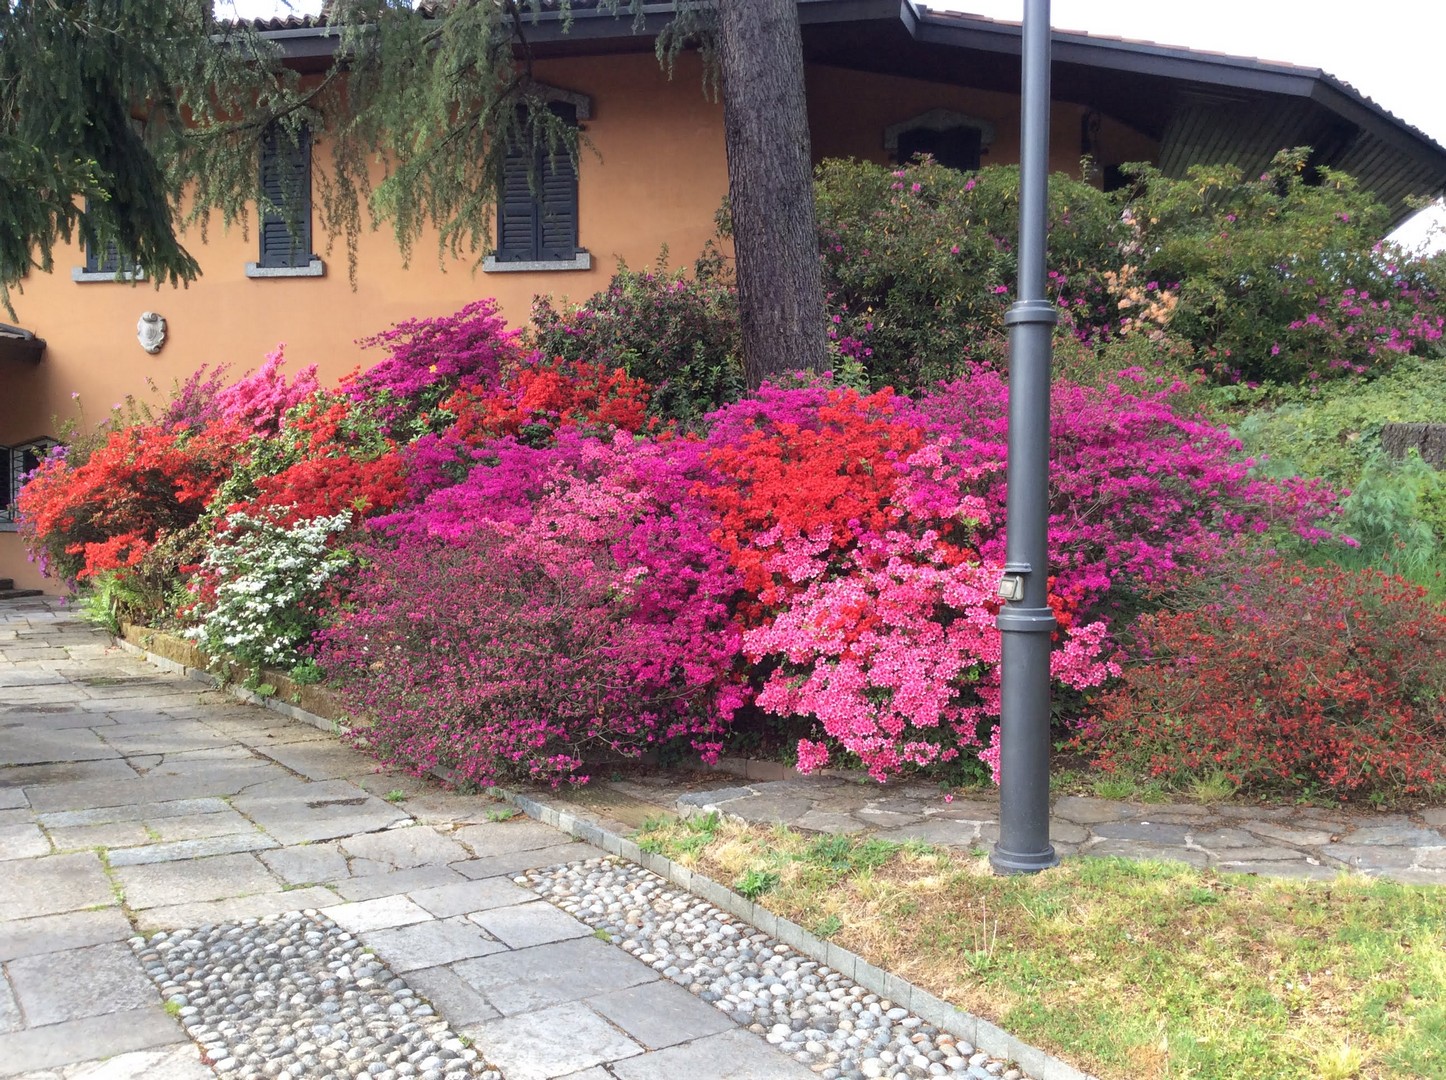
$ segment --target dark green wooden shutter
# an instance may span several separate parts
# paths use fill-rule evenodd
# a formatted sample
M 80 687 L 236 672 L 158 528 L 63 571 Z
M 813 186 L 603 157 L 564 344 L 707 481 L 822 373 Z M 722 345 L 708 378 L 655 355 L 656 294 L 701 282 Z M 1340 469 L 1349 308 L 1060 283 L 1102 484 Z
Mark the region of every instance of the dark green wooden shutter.
M 94 273 L 117 274 L 121 268 L 121 261 L 118 247 L 113 240 L 99 246 L 99 251 L 96 245 L 87 245 L 85 267 L 86 273 Z
M 565 149 L 550 154 L 547 148 L 514 148 L 504 155 L 502 189 L 499 197 L 496 257 L 498 262 L 541 261 L 571 261 L 577 254 L 578 222 L 578 186 L 576 166 Z M 570 124 L 576 125 L 576 107 L 565 103 L 555 103 L 549 107 Z M 535 191 L 532 185 L 534 173 L 539 185 Z
M 260 163 L 261 187 L 268 203 L 261 206 L 259 266 L 267 268 L 288 268 L 308 265 L 313 256 L 311 249 L 311 191 L 309 131 L 303 126 L 294 142 L 289 134 L 273 126 L 263 134 Z
M 539 236 L 540 259 L 545 260 L 572 260 L 576 254 L 578 229 L 578 189 L 576 169 L 573 160 L 563 152 L 542 161 Z
M 501 262 L 516 261 L 532 261 L 538 258 L 536 243 L 538 204 L 530 186 L 530 169 L 533 158 L 529 151 L 514 147 L 508 150 L 504 158 L 502 191 L 499 200 L 499 215 L 496 259 Z

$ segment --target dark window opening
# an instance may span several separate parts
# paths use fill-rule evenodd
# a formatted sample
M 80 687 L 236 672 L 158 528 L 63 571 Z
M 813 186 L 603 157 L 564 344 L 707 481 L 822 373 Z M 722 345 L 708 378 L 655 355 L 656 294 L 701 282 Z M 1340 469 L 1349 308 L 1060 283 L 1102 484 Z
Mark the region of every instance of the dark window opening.
M 980 129 L 972 127 L 957 126 L 939 130 L 928 128 L 914 128 L 899 133 L 895 162 L 904 165 L 920 154 L 929 154 L 938 164 L 961 171 L 973 171 L 980 168 L 982 144 Z
M 578 185 L 576 165 L 569 153 L 561 148 L 510 146 L 504 157 L 501 191 L 499 195 L 496 262 L 526 262 L 571 261 L 578 255 Z M 548 107 L 569 125 L 577 124 L 577 107 L 565 102 L 553 102 Z
M 1123 170 L 1119 164 L 1103 166 L 1102 175 L 1102 189 L 1106 192 L 1111 192 L 1131 186 L 1134 182 L 1133 178 Z
M 24 482 L 39 466 L 51 448 L 58 444 L 54 439 L 43 438 L 13 447 L 0 447 L 0 501 L 0 522 L 12 523 L 16 520 L 14 502 Z

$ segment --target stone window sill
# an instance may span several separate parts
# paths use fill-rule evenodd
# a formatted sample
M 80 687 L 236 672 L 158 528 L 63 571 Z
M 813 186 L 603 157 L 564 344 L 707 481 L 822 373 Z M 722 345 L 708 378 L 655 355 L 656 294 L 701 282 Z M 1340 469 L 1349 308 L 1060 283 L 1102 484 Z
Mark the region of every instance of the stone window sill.
M 287 267 L 264 267 L 255 262 L 245 263 L 245 277 L 256 279 L 273 278 L 325 277 L 325 264 L 320 258 L 313 258 L 306 265 Z
M 579 251 L 572 259 L 564 260 L 518 261 L 499 262 L 494 256 L 487 256 L 483 265 L 483 271 L 489 273 L 570 271 L 589 270 L 591 266 L 591 254 L 586 251 Z
M 79 283 L 125 283 L 146 280 L 146 275 L 144 271 L 122 272 L 118 274 L 114 272 L 104 271 L 89 271 L 81 267 L 73 267 L 71 275 L 73 281 Z

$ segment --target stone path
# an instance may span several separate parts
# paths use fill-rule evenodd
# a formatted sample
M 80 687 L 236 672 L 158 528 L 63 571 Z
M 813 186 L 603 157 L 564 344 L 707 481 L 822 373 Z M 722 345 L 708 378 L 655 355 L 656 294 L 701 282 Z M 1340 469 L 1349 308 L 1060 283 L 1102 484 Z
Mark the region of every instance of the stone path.
M 1060 855 L 1086 854 L 1174 860 L 1236 872 L 1329 879 L 1346 869 L 1413 884 L 1446 885 L 1446 808 L 1428 809 L 1416 814 L 1380 813 L 1367 809 L 1278 808 L 1231 805 L 1141 804 L 1067 795 L 1053 801 L 1050 838 Z M 809 831 L 869 835 L 892 841 L 916 840 L 963 849 L 988 846 L 998 835 L 998 800 L 944 799 L 938 786 L 904 783 L 881 786 L 871 780 L 829 776 L 727 781 L 678 795 L 664 777 L 605 783 L 622 804 L 657 805 L 684 816 L 714 811 L 748 822 L 788 825 Z M 596 792 L 586 796 L 600 818 L 608 815 L 608 799 Z M 784 773 L 777 765 L 760 767 L 776 775 Z
M 331 735 L 155 670 L 48 600 L 0 602 L 0 1076 L 44 1080 L 201 1080 L 218 1075 L 303 1078 L 504 1076 L 508 1080 L 675 1080 L 682 1062 L 690 1080 L 810 1077 L 816 1075 L 512 879 L 521 872 L 602 856 L 601 852 L 487 798 L 449 794 L 435 784 L 382 773 Z

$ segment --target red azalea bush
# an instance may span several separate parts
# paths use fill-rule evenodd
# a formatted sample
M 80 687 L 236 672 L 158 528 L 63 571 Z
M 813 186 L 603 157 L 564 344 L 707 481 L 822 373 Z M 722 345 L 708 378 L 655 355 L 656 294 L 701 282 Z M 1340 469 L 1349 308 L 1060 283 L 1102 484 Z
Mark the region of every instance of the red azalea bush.
M 621 368 L 556 357 L 550 360 L 535 357 L 506 371 L 497 386 L 460 388 L 440 406 L 455 417 L 450 434 L 473 445 L 501 436 L 519 436 L 533 443 L 546 442 L 559 427 L 610 428 L 636 433 L 650 426 L 647 413 L 651 390 L 644 380 L 631 377 Z
M 747 591 L 738 611 L 746 627 L 742 650 L 763 683 L 756 704 L 773 715 L 812 717 L 819 735 L 799 743 L 799 764 L 806 770 L 828 763 L 831 744 L 853 754 L 880 781 L 905 767 L 952 761 L 968 749 L 997 771 L 999 636 L 994 624 L 1002 562 L 980 558 L 975 541 L 993 525 L 974 488 L 994 464 L 981 467 L 929 428 L 926 416 L 888 391 L 865 396 L 853 390 L 813 386 L 795 390 L 769 389 L 714 416 L 707 460 L 719 475 L 698 488 L 721 515 L 715 541 L 740 571 Z M 1068 604 L 1052 595 L 1062 624 L 1051 670 L 1062 684 L 1081 689 L 1096 686 L 1114 670 L 1102 623 L 1076 627 Z
M 113 430 L 82 464 L 73 466 L 64 453 L 50 455 L 16 498 L 22 533 L 30 550 L 42 556 L 44 569 L 70 581 L 81 580 L 105 571 L 137 566 L 160 541 L 193 525 L 203 514 L 212 496 L 235 463 L 245 437 L 230 427 L 215 422 L 199 429 L 164 430 L 152 425 Z
M 1126 668 L 1121 686 L 1105 695 L 1088 741 L 1105 769 L 1123 768 L 1174 779 L 1218 770 L 1249 793 L 1317 791 L 1344 799 L 1375 794 L 1437 794 L 1446 784 L 1446 614 L 1416 587 L 1371 570 L 1319 569 L 1276 561 L 1227 582 L 1217 600 L 1191 610 L 1146 614 L 1136 627 L 1141 660 Z

